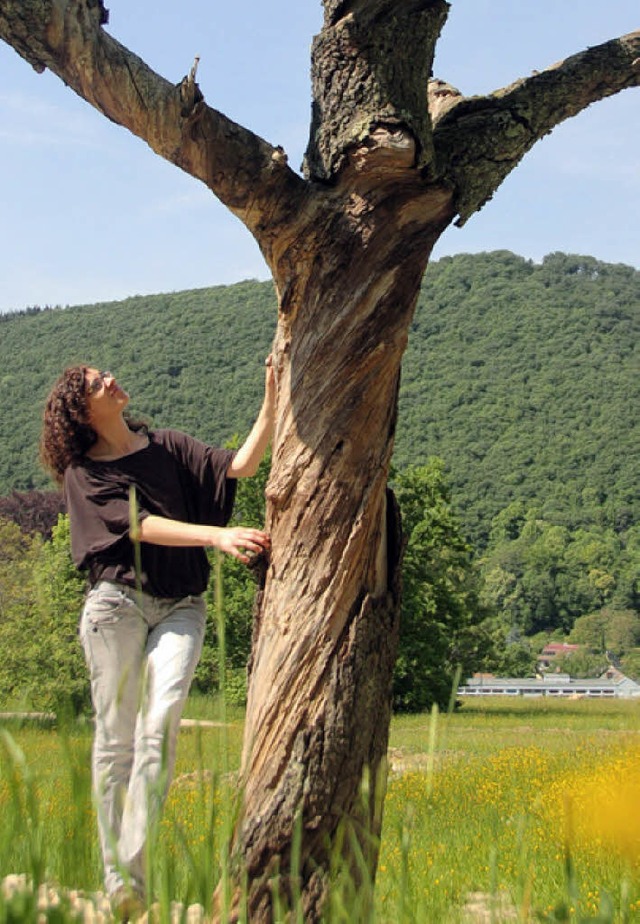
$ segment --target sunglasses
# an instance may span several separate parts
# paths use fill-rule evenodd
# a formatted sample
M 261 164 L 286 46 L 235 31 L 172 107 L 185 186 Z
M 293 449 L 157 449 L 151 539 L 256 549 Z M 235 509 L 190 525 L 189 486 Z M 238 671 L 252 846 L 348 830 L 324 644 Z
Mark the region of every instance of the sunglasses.
M 113 374 L 109 371 L 101 371 L 95 376 L 87 386 L 86 393 L 89 397 L 95 394 L 102 388 L 104 382 L 107 377 L 111 378 Z

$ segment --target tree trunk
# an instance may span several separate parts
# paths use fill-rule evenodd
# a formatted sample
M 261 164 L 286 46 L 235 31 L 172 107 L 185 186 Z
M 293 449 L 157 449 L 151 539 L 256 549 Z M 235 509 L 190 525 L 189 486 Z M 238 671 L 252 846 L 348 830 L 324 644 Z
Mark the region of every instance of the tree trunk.
M 272 471 L 267 491 L 272 552 L 255 626 L 242 770 L 244 807 L 236 833 L 235 852 L 250 878 L 249 912 L 252 921 L 271 921 L 273 878 L 278 874 L 281 897 L 288 902 L 300 888 L 306 921 L 317 920 L 326 897 L 330 862 L 342 862 L 356 884 L 375 875 L 384 789 L 392 672 L 398 636 L 400 529 L 397 507 L 387 485 L 396 419 L 400 364 L 426 260 L 441 223 L 451 219 L 450 195 L 434 194 L 419 206 L 422 226 L 430 225 L 432 234 L 415 235 L 415 192 L 384 197 L 378 175 L 375 190 L 354 192 L 355 177 L 350 176 L 345 197 L 333 190 L 301 214 L 292 246 L 274 267 L 281 309 L 275 347 L 279 402 Z M 301 836 L 298 882 L 290 878 L 292 836 L 296 823 Z M 304 265 L 309 271 L 291 276 L 291 265 Z

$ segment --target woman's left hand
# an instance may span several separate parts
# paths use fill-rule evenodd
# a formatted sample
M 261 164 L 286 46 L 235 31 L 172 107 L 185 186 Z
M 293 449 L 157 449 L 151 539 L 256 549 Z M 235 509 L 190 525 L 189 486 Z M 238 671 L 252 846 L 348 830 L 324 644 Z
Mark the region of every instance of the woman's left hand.
M 251 560 L 247 552 L 255 554 L 268 550 L 270 543 L 269 535 L 265 531 L 247 527 L 227 527 L 219 530 L 213 543 L 219 549 L 246 564 Z

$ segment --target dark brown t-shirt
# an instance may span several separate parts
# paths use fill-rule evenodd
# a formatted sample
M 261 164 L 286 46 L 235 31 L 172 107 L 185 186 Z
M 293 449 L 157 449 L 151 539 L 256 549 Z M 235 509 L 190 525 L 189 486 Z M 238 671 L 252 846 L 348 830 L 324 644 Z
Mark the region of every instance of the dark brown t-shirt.
M 181 432 L 172 430 L 149 431 L 149 443 L 147 447 L 114 461 L 97 461 L 87 458 L 66 468 L 64 479 L 64 493 L 70 518 L 72 557 L 78 568 L 87 570 L 91 585 L 100 580 L 110 580 L 136 587 L 134 548 L 129 536 L 130 524 L 129 489 L 135 487 L 139 521 L 150 515 L 208 525 L 225 526 L 230 518 L 235 497 L 236 481 L 225 476 L 234 455 L 233 451 L 213 448 Z M 142 542 L 141 547 L 141 586 L 144 591 L 155 596 L 176 598 L 201 593 L 206 589 L 210 570 L 205 549 L 196 547 L 173 547 L 154 545 Z

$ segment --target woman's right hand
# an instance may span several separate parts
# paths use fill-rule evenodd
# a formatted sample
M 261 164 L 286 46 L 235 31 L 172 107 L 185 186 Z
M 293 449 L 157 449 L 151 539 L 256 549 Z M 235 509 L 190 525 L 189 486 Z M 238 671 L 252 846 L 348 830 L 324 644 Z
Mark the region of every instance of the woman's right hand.
M 275 373 L 273 365 L 273 355 L 269 354 L 265 360 L 265 388 L 264 405 L 270 418 L 273 419 L 275 413 L 276 397 L 276 390 Z

